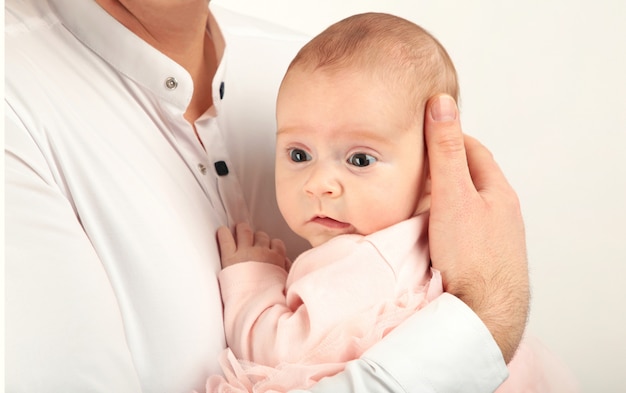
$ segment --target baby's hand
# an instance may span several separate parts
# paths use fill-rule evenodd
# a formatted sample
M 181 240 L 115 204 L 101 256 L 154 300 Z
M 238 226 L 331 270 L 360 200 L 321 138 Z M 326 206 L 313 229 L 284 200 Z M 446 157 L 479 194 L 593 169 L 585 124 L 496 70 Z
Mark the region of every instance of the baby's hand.
M 218 229 L 217 234 L 217 238 L 221 257 L 222 269 L 234 264 L 244 262 L 253 261 L 269 263 L 286 269 L 286 248 L 283 242 L 279 239 L 270 239 L 269 235 L 261 231 L 253 232 L 248 223 L 238 223 L 235 229 L 235 237 L 228 228 L 223 226 Z

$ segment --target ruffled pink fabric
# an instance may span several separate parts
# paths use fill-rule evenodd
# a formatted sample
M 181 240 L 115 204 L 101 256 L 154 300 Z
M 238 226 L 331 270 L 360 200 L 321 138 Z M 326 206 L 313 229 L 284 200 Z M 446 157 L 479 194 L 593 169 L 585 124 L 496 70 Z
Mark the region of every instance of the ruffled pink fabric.
M 306 389 L 324 377 L 333 375 L 343 370 L 347 361 L 360 357 L 366 350 L 379 341 L 390 331 L 442 293 L 441 273 L 433 269 L 431 281 L 418 292 L 405 293 L 393 301 L 383 303 L 373 307 L 349 321 L 345 321 L 333 328 L 317 346 L 314 351 L 307 353 L 300 361 L 293 363 L 282 363 L 275 367 L 269 367 L 242 360 L 238 360 L 229 349 L 223 352 L 220 361 L 225 377 L 213 376 L 208 379 L 206 387 L 207 392 L 225 393 L 230 392 L 236 393 L 251 392 L 258 393 L 285 392 L 291 389 Z
M 438 272 L 434 271 L 433 279 L 435 284 L 428 287 L 426 293 L 417 293 L 402 297 L 396 302 L 383 304 L 362 316 L 355 326 L 339 326 L 328 335 L 320 344 L 317 350 L 304 358 L 302 363 L 294 364 L 282 364 L 277 367 L 269 367 L 237 359 L 229 349 L 223 351 L 220 362 L 226 376 L 213 376 L 207 380 L 206 392 L 225 393 L 282 393 L 292 389 L 306 389 L 324 377 L 333 375 L 343 370 L 347 361 L 357 358 L 415 311 L 425 306 L 436 292 L 441 279 Z M 508 365 L 510 376 L 494 393 L 581 393 L 580 385 L 567 366 L 536 338 L 528 336 L 523 339 L 513 359 Z M 341 358 L 345 361 L 331 362 Z M 366 326 L 374 326 L 365 330 Z
M 333 375 L 343 370 L 346 362 L 360 357 L 365 351 L 378 342 L 390 331 L 442 293 L 441 273 L 429 267 L 427 237 L 427 216 L 418 216 L 361 239 L 352 235 L 338 237 L 299 257 L 284 284 L 286 273 L 281 270 L 280 275 L 263 263 L 231 266 L 220 273 L 220 282 L 224 302 L 230 304 L 230 319 L 225 316 L 225 325 L 233 344 L 247 340 L 257 349 L 257 361 L 274 365 L 271 360 L 278 352 L 265 342 L 258 342 L 259 337 L 279 333 L 271 322 L 260 327 L 256 318 L 277 299 L 285 303 L 285 312 L 290 311 L 290 300 L 296 299 L 307 305 L 306 314 L 316 321 L 317 329 L 305 330 L 311 326 L 303 316 L 303 323 L 291 326 L 307 333 L 281 337 L 280 349 L 289 361 L 270 367 L 237 358 L 229 348 L 223 353 L 220 360 L 225 377 L 215 376 L 208 379 L 206 387 L 208 393 L 245 392 L 284 392 L 294 389 L 306 389 L 324 377 Z M 560 361 L 535 338 L 525 338 L 509 365 L 510 377 L 495 393 L 577 393 L 579 389 L 575 379 Z M 247 330 L 238 332 L 237 326 L 242 323 L 261 333 L 253 339 Z M 325 297 L 320 296 L 320 282 L 326 285 Z M 247 308 L 248 302 L 256 303 L 256 308 Z M 304 343 L 295 337 L 305 337 L 308 341 Z M 240 300 L 251 293 L 253 298 Z M 343 289 L 335 294 L 335 286 Z M 393 299 L 377 303 L 382 298 Z M 357 284 L 350 289 L 347 283 Z M 241 318 L 248 321 L 236 321 Z
M 557 357 L 536 338 L 528 336 L 523 339 L 514 357 L 508 365 L 510 376 L 496 391 L 496 393 L 580 393 L 579 383 L 562 361 Z

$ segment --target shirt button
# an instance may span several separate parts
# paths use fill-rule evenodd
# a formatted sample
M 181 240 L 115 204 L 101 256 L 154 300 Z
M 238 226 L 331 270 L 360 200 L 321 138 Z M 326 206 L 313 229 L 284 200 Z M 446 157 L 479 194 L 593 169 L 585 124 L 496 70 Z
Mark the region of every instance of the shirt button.
M 223 81 L 220 83 L 219 92 L 220 99 L 223 99 L 224 97 L 224 95 L 225 85 Z
M 229 170 L 226 163 L 223 161 L 218 161 L 214 163 L 215 168 L 218 175 L 219 176 L 224 176 L 228 175 L 229 171 Z
M 177 80 L 173 77 L 168 77 L 165 81 L 165 85 L 169 90 L 173 90 L 177 88 L 178 84 Z
M 200 163 L 198 164 L 198 168 L 201 174 L 205 175 L 207 170 L 207 168 L 204 164 Z

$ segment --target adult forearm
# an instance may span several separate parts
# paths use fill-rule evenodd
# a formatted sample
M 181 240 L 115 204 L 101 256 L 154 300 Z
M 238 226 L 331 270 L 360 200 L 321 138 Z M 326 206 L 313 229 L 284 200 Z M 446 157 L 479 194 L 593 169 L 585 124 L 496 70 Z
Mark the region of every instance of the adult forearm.
M 505 271 L 500 271 L 490 277 L 470 277 L 449 283 L 446 289 L 467 304 L 479 317 L 488 328 L 501 350 L 504 359 L 508 363 L 514 355 L 523 335 L 528 315 L 529 293 L 529 287 L 526 273 L 511 274 Z

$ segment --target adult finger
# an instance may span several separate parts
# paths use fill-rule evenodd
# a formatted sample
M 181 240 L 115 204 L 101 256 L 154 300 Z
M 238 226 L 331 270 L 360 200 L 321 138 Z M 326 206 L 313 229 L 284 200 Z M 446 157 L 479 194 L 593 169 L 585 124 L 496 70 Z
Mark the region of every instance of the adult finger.
M 509 190 L 510 186 L 499 166 L 494 159 L 492 153 L 483 145 L 477 140 L 471 136 L 465 135 L 465 146 L 469 171 L 474 184 L 478 192 L 487 191 L 496 188 L 505 188 Z
M 456 104 L 453 98 L 448 95 L 439 95 L 432 98 L 427 102 L 424 128 L 431 179 L 431 190 L 433 195 L 438 195 L 437 200 L 444 204 L 449 203 L 453 206 L 465 198 L 467 194 L 475 190 L 470 176 L 464 142 L 464 137 L 462 132 Z

